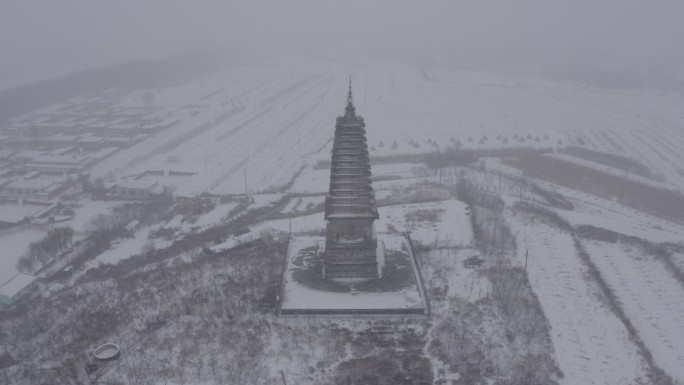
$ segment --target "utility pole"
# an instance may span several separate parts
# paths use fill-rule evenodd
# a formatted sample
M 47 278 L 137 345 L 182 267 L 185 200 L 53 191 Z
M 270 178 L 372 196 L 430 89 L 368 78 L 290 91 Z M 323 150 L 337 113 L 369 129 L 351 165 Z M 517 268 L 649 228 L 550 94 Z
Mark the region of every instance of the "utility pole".
M 499 174 L 498 189 L 498 198 L 501 198 L 501 186 L 503 170 L 499 170 Z
M 69 260 L 69 252 L 68 249 L 65 255 L 67 261 L 67 265 L 69 269 L 70 275 L 70 277 L 73 277 L 73 270 Z
M 209 183 L 208 164 L 208 158 L 206 157 L 204 158 L 205 172 L 205 190 L 208 194 L 209 188 Z
M 525 272 L 527 272 L 528 258 L 528 249 L 526 249 L 525 262 Z
M 247 184 L 247 175 L 246 168 L 244 168 L 244 183 L 245 191 L 245 195 L 248 195 Z
M 284 385 L 287 385 L 284 374 L 282 368 L 280 371 L 283 382 Z

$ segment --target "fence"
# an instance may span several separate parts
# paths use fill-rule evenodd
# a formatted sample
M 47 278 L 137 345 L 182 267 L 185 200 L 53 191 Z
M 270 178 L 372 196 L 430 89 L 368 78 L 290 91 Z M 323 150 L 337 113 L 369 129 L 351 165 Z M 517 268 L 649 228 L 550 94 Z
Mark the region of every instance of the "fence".
M 291 315 L 325 315 L 334 316 L 338 315 L 349 316 L 387 315 L 424 315 L 426 311 L 422 308 L 399 308 L 397 309 L 282 309 L 280 313 L 284 316 Z

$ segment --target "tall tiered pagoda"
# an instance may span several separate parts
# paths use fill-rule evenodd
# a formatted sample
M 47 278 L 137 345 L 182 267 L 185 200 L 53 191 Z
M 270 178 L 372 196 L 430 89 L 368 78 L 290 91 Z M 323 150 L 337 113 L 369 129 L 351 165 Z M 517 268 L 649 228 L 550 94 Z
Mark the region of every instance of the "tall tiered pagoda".
M 368 148 L 366 140 L 364 119 L 356 114 L 352 96 L 351 79 L 350 80 L 344 116 L 337 116 L 332 154 L 329 196 L 326 199 L 325 218 L 327 222 L 326 237 L 326 251 L 323 258 L 323 278 L 379 278 L 377 251 L 377 241 L 373 222 L 379 218 L 372 186 Z

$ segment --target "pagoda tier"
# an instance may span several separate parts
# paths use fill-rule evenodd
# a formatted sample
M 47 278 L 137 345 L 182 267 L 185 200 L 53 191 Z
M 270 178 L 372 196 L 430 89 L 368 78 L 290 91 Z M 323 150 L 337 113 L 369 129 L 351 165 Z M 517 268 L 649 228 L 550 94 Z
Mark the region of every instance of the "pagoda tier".
M 335 219 L 378 219 L 378 215 L 371 180 L 370 164 L 365 134 L 365 124 L 363 118 L 356 115 L 350 93 L 348 99 L 348 104 L 344 116 L 338 117 L 335 133 L 331 162 L 330 187 L 329 195 L 326 200 L 326 207 L 325 216 L 326 220 Z
M 364 121 L 362 117 L 356 115 L 353 103 L 350 84 L 345 114 L 337 118 L 331 161 L 330 190 L 325 203 L 325 218 L 327 222 L 326 243 L 326 251 L 324 259 L 324 276 L 328 278 L 378 278 L 378 268 L 376 251 L 377 243 L 374 227 L 374 222 L 378 217 L 374 193 L 372 187 L 370 165 Z

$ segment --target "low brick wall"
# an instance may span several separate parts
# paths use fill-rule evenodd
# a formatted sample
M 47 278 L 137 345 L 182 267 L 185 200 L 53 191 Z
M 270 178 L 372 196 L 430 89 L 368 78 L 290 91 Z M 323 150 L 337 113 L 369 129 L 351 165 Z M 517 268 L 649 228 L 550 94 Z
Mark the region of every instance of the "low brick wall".
M 280 314 L 284 316 L 289 315 L 352 315 L 350 316 L 359 315 L 425 315 L 425 308 L 408 308 L 404 309 L 282 309 Z
M 406 233 L 405 238 L 405 243 L 408 249 L 409 253 L 413 266 L 419 290 L 421 294 L 423 301 L 425 305 L 426 315 L 431 316 L 431 306 L 424 283 L 422 276 L 420 264 L 414 254 L 413 249 L 410 233 Z

